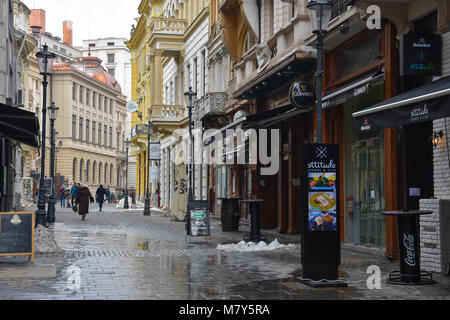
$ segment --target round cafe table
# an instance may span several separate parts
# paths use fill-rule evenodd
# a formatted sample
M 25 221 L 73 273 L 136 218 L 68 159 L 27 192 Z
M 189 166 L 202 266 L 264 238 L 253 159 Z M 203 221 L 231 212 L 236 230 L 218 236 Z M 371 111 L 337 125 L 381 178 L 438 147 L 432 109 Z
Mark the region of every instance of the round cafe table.
M 386 216 L 395 216 L 397 219 L 399 252 L 400 260 L 400 271 L 394 271 L 390 273 L 388 283 L 397 284 L 417 285 L 422 284 L 431 284 L 435 283 L 430 272 L 422 272 L 420 269 L 420 215 L 432 214 L 434 211 L 422 210 L 412 210 L 408 211 L 385 211 L 381 213 Z

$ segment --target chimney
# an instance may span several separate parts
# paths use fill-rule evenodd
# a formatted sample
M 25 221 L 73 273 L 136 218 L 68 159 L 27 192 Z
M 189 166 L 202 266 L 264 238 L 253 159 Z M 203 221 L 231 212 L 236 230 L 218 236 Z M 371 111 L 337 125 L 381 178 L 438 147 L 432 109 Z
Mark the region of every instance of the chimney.
M 68 45 L 72 47 L 73 45 L 73 36 L 72 27 L 73 23 L 72 22 L 67 20 L 63 22 L 63 43 Z
M 41 34 L 45 32 L 46 22 L 46 14 L 45 10 L 41 9 L 31 9 L 31 12 L 29 16 L 29 21 L 30 30 L 31 32 L 32 27 L 38 27 L 40 28 L 40 32 Z

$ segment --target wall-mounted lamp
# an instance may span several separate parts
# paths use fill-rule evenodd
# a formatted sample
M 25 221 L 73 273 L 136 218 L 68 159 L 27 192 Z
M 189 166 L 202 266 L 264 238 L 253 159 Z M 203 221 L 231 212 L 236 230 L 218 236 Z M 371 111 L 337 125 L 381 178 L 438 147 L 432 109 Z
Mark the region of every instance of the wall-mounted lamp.
M 437 132 L 434 132 L 432 136 L 432 143 L 435 148 L 439 145 L 440 142 L 443 137 L 443 132 L 441 131 Z

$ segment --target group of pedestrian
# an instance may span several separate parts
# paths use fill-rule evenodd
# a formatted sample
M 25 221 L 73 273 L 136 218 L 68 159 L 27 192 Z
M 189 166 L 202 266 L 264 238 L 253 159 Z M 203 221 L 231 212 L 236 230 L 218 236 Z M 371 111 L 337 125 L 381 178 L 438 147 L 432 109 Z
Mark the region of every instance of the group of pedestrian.
M 60 197 L 60 202 L 61 208 L 66 207 L 64 206 L 70 207 L 81 216 L 82 216 L 82 220 L 85 220 L 86 216 L 89 212 L 89 204 L 94 202 L 94 199 L 89 189 L 86 185 L 82 186 L 78 183 L 74 182 L 70 190 L 66 189 L 62 186 L 59 191 Z M 114 196 L 110 191 L 109 187 L 105 189 L 101 184 L 96 191 L 96 195 L 95 199 L 98 204 L 99 208 L 99 212 L 101 212 L 105 201 L 111 202 Z

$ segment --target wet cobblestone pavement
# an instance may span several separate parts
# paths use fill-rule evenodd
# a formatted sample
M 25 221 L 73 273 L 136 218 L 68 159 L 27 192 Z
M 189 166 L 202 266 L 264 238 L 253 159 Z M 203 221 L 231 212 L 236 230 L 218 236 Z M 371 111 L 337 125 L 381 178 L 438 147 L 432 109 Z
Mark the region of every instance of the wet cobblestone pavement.
M 296 278 L 300 275 L 300 259 L 299 236 L 282 236 L 269 231 L 265 233 L 271 241 L 276 238 L 282 243 L 296 243 L 296 249 L 271 252 L 224 252 L 216 249 L 218 244 L 240 242 L 248 228 L 241 227 L 239 232 L 223 233 L 218 219 L 212 219 L 212 239 L 185 237 L 184 223 L 171 222 L 169 218 L 161 215 L 143 216 L 141 211 L 120 211 L 109 205 L 100 213 L 94 208 L 85 221 L 68 209 L 57 209 L 57 223 L 52 226 L 61 252 L 49 254 L 37 254 L 34 265 L 30 265 L 22 258 L 0 258 L 0 299 L 66 299 L 75 300 L 86 299 L 93 300 L 116 299 L 125 300 L 148 299 L 169 300 L 243 299 L 247 300 L 260 299 L 386 299 L 393 300 L 416 299 L 450 299 L 450 277 L 433 274 L 437 284 L 426 286 L 396 286 L 385 283 L 389 271 L 398 269 L 398 263 L 388 261 L 380 250 L 358 250 L 343 246 L 342 254 L 341 278 L 350 284 L 348 288 L 332 289 L 313 289 L 299 283 Z M 381 267 L 382 277 L 381 290 L 369 290 L 366 283 L 369 276 L 367 269 L 371 264 Z M 37 270 L 33 276 L 17 277 L 8 276 L 19 270 L 33 270 Z M 39 268 L 56 269 L 53 276 L 39 274 Z M 79 289 L 75 288 L 74 275 L 79 270 Z

